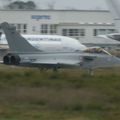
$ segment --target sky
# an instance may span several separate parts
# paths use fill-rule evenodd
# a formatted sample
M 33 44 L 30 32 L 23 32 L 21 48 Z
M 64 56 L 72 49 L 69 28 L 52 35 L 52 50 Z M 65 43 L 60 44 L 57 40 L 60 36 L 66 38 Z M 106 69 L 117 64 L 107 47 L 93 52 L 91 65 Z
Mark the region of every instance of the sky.
M 51 3 L 55 6 L 55 9 L 103 9 L 105 10 L 109 8 L 107 6 L 105 0 L 33 0 L 37 5 L 37 7 L 42 9 L 46 9 L 48 8 L 48 4 L 52 4 Z M 4 6 L 7 2 L 8 1 L 16 1 L 14 0 L 0 0 L 0 6 L 1 8 L 3 4 Z M 16 0 L 19 1 L 30 1 L 28 0 Z

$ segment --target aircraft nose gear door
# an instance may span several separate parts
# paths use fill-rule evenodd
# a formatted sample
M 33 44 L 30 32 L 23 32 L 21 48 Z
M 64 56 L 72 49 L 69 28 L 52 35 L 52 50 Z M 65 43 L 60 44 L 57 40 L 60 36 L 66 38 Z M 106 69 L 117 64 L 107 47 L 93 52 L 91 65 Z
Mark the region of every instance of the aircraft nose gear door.
M 83 58 L 81 57 L 78 59 L 80 60 L 79 65 L 82 66 L 83 64 Z

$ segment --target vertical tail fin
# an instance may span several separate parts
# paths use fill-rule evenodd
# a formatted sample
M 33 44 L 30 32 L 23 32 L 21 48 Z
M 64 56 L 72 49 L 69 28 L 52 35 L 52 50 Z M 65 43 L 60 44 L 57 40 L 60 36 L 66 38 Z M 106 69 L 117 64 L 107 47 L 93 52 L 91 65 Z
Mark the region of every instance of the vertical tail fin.
M 10 49 L 12 52 L 38 52 L 39 50 L 34 47 L 24 38 L 16 31 L 15 27 L 11 26 L 6 22 L 5 22 L 1 24 L 1 28 L 2 28 L 6 36 L 6 38 L 8 42 Z
M 117 0 L 106 0 L 107 3 L 110 11 L 111 12 L 114 19 L 114 20 L 116 27 L 120 33 L 120 2 Z

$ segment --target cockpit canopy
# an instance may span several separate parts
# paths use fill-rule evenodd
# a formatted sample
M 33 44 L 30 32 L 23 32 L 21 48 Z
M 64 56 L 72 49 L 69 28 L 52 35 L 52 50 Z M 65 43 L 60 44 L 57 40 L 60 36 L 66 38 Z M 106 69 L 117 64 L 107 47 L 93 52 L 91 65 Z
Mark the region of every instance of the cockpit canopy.
M 104 49 L 102 48 L 96 47 L 92 48 L 94 47 L 90 48 L 89 48 L 84 51 L 86 53 L 92 53 L 101 54 L 112 55 Z

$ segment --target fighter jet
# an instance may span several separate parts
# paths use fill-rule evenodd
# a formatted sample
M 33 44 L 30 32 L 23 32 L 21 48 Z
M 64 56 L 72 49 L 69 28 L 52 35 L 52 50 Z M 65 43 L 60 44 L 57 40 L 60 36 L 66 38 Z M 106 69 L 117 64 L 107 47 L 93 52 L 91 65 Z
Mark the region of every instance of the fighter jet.
M 58 36 L 50 36 L 48 35 L 32 37 L 35 39 L 37 38 L 38 41 L 42 41 L 38 48 L 29 43 L 27 40 L 16 31 L 15 27 L 14 27 L 10 25 L 6 22 L 5 22 L 1 24 L 1 28 L 2 28 L 6 36 L 10 50 L 10 52 L 3 57 L 3 63 L 9 65 L 25 66 L 43 68 L 52 68 L 55 70 L 57 70 L 59 68 L 65 68 L 70 67 L 70 68 L 74 67 L 87 69 L 91 71 L 92 70 L 96 68 L 100 68 L 117 66 L 120 65 L 120 59 L 110 54 L 110 53 L 103 49 L 98 47 L 99 48 L 89 48 L 83 45 L 75 39 L 69 38 L 70 37 Z M 41 43 L 44 43 L 49 44 L 49 48 L 45 46 Z M 50 51 L 50 47 L 52 47 L 51 49 Z

